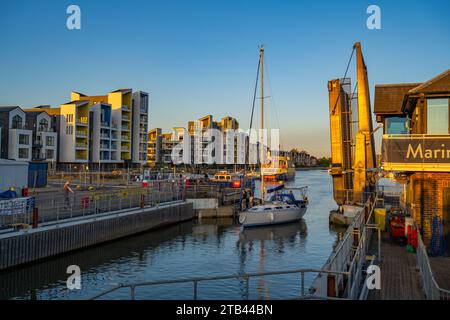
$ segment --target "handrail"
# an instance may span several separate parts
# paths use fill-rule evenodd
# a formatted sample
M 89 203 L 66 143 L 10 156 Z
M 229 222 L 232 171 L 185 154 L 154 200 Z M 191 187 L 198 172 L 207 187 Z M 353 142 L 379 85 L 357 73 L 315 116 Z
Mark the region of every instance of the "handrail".
M 438 284 L 433 273 L 428 256 L 427 251 L 420 234 L 418 234 L 417 259 L 417 263 L 421 272 L 423 289 L 425 292 L 427 300 L 450 300 L 450 290 L 442 289 Z
M 304 277 L 305 273 L 323 273 L 348 276 L 349 272 L 334 271 L 317 269 L 294 269 L 296 270 L 276 271 L 249 273 L 238 274 L 218 276 L 202 277 L 185 278 L 165 280 L 150 281 L 136 282 L 138 283 L 121 284 L 117 285 L 89 298 L 91 300 L 97 299 L 107 294 L 123 288 L 129 288 L 131 300 L 135 300 L 135 290 L 137 287 L 158 285 L 183 283 L 192 282 L 194 285 L 194 300 L 196 300 L 198 295 L 198 282 L 232 279 L 245 279 L 247 287 L 246 298 L 248 300 L 248 291 L 249 279 L 253 277 L 258 277 L 275 275 L 279 275 L 300 273 L 301 275 L 302 296 L 306 296 L 304 293 Z

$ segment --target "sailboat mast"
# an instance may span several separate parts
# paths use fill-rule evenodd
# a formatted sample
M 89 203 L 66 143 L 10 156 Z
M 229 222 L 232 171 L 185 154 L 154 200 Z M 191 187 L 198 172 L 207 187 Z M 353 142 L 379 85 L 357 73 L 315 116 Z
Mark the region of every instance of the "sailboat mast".
M 260 100 L 261 98 L 261 107 L 260 114 L 261 120 L 260 147 L 259 145 L 260 151 L 260 182 L 261 192 L 260 190 L 262 203 L 264 203 L 265 196 L 264 187 L 264 178 L 262 172 L 263 163 L 264 155 L 263 137 L 264 137 L 263 131 L 264 127 L 264 48 L 262 45 L 260 48 L 260 76 L 261 80 L 260 85 L 261 95 Z

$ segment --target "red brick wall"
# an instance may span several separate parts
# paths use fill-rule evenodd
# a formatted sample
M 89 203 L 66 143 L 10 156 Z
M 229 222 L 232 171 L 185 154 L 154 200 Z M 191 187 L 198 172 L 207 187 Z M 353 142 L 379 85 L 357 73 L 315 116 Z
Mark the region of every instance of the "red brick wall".
M 432 224 L 434 216 L 443 217 L 443 210 L 444 206 L 443 201 L 444 188 L 450 188 L 450 173 L 439 173 L 415 173 L 411 175 L 408 189 L 410 193 L 408 197 L 410 200 L 412 213 L 415 220 L 422 229 L 423 231 L 423 237 L 425 244 L 429 244 L 432 231 Z

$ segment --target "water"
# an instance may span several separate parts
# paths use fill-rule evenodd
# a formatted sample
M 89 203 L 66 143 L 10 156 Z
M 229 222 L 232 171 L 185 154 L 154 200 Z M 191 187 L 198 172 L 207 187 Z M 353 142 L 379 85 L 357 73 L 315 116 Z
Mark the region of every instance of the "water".
M 250 272 L 276 271 L 306 268 L 321 268 L 330 254 L 336 239 L 336 231 L 328 226 L 328 215 L 330 210 L 336 207 L 332 195 L 332 181 L 326 170 L 297 171 L 296 179 L 291 185 L 301 186 L 305 185 L 309 186 L 308 196 L 310 203 L 303 222 L 267 228 L 241 231 L 237 221 L 230 219 L 219 219 L 188 222 L 94 247 L 0 274 L 0 298 L 31 299 L 85 299 L 119 283 L 207 276 L 216 276 Z M 263 299 L 294 298 L 300 293 L 300 274 L 292 274 L 250 279 L 249 292 L 250 299 Z M 198 299 L 241 299 L 245 291 L 245 285 L 237 280 L 226 280 L 200 283 L 198 289 Z M 137 288 L 136 299 L 191 299 L 193 295 L 193 283 Z M 69 265 L 79 265 L 82 272 L 82 289 L 69 291 L 66 285 L 66 270 Z M 110 299 L 129 299 L 129 290 L 123 289 L 105 296 Z M 310 285 L 316 274 L 307 274 L 305 278 L 306 288 Z

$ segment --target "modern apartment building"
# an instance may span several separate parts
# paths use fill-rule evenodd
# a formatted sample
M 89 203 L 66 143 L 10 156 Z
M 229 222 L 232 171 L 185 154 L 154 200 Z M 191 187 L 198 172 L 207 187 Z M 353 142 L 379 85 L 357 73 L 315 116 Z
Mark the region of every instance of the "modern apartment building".
M 85 164 L 89 162 L 89 108 L 90 110 L 89 101 L 84 100 L 78 101 L 74 100 L 60 106 L 60 118 L 59 137 L 60 143 L 59 158 L 59 162 L 63 164 L 72 164 L 81 163 Z
M 55 123 L 52 116 L 50 115 L 42 108 L 37 107 L 32 109 L 25 109 L 26 117 L 26 127 L 32 131 L 32 161 L 44 161 L 49 163 L 50 167 L 55 167 L 57 162 L 58 142 L 58 136 Z
M 236 136 L 232 136 L 234 153 L 228 152 L 226 148 L 226 133 L 230 130 L 237 130 L 239 125 L 236 119 L 232 117 L 223 117 L 220 121 L 215 122 L 212 115 L 207 115 L 197 120 L 188 121 L 187 130 L 182 127 L 174 127 L 171 133 L 161 133 L 161 128 L 156 128 L 149 132 L 148 153 L 148 162 L 150 166 L 164 165 L 173 164 L 172 153 L 175 146 L 180 146 L 186 137 L 184 136 L 187 132 L 190 145 L 190 164 L 194 165 L 203 164 L 205 159 L 203 153 L 209 142 L 201 140 L 207 129 L 216 129 L 220 132 L 223 145 L 223 159 L 224 163 L 228 155 L 233 155 L 231 160 L 228 158 L 228 162 L 237 163 L 238 145 Z M 178 150 L 176 153 L 180 159 L 183 157 L 184 150 Z M 215 156 L 216 149 L 211 153 Z M 244 149 L 239 151 L 245 152 Z
M 147 162 L 151 167 L 155 167 L 159 164 L 161 163 L 161 156 L 162 132 L 161 128 L 155 128 L 148 132 L 148 139 L 147 158 Z
M 148 109 L 148 94 L 144 92 L 138 91 L 133 94 L 131 89 L 120 89 L 107 93 L 106 95 L 88 96 L 78 92 L 71 92 L 71 96 L 72 102 L 78 102 L 88 107 L 88 142 L 87 162 L 94 167 L 103 163 L 110 166 L 124 166 L 141 165 L 147 163 L 147 153 Z M 79 148 L 86 146 L 85 141 L 78 141 Z
M 32 161 L 32 147 L 33 137 L 32 131 L 27 129 L 26 124 L 26 114 L 19 106 L 7 106 L 3 107 L 0 107 L 1 149 L 1 158 L 20 161 Z
M 131 148 L 132 156 L 132 162 L 139 164 L 145 164 L 147 161 L 148 128 L 148 116 L 149 96 L 147 92 L 138 91 L 133 93 L 132 108 L 132 144 Z

